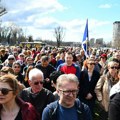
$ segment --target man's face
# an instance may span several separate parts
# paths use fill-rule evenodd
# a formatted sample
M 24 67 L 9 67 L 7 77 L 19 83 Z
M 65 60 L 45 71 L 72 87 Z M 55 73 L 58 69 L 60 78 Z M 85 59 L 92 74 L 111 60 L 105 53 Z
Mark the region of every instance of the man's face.
M 33 93 L 37 93 L 41 91 L 43 87 L 43 79 L 41 75 L 40 77 L 39 73 L 37 76 L 33 76 L 31 81 L 30 79 L 29 82 L 30 87 L 31 85 L 32 91 Z
M 115 54 L 115 58 L 119 60 L 120 60 L 120 52 L 116 52 Z
M 66 61 L 67 65 L 71 65 L 73 60 L 73 56 L 70 54 L 66 54 L 65 59 L 65 63 Z
M 78 86 L 75 82 L 65 81 L 63 82 L 61 87 L 57 88 L 57 91 L 60 98 L 59 103 L 63 106 L 69 108 L 73 106 L 78 92 Z
M 47 67 L 49 63 L 49 61 L 41 61 L 41 63 L 43 67 Z

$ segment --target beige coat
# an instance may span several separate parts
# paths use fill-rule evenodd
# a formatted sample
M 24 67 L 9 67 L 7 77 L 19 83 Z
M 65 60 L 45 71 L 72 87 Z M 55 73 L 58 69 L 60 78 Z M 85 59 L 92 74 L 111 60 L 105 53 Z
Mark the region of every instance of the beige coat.
M 106 75 L 101 76 L 97 83 L 96 88 L 95 86 L 95 91 L 98 101 L 102 101 L 101 102 L 106 112 L 108 112 L 109 99 L 109 95 L 111 87 L 116 83 L 112 82 L 111 78 L 108 72 Z

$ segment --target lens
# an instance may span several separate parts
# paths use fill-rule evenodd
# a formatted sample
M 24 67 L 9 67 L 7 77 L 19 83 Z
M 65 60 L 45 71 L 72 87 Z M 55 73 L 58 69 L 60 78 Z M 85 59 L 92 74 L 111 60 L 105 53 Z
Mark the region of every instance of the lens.
M 7 95 L 9 91 L 8 89 L 4 88 L 2 88 L 1 91 L 3 95 Z

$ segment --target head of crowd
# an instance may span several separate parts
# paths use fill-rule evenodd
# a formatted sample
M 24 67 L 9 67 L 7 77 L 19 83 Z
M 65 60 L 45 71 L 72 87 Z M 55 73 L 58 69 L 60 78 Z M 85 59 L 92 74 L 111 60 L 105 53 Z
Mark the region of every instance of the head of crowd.
M 104 108 L 105 112 L 109 113 L 109 102 L 105 103 L 102 99 L 103 97 L 100 96 L 100 90 L 105 88 L 99 88 L 101 83 L 104 85 L 103 78 L 107 81 L 108 79 L 108 87 L 104 86 L 108 89 L 107 93 L 109 93 L 112 97 L 113 92 L 110 93 L 110 91 L 114 85 L 118 83 L 120 79 L 120 49 L 97 49 L 90 48 L 88 56 L 82 48 L 76 47 L 66 47 L 62 48 L 52 47 L 31 48 L 15 46 L 10 47 L 6 46 L 0 46 L 0 107 L 0 114 L 1 118 L 5 119 L 9 118 L 8 113 L 14 109 L 17 110 L 12 112 L 17 112 L 16 116 L 11 117 L 12 120 L 18 117 L 23 117 L 24 120 L 38 120 L 50 120 L 46 118 L 49 111 L 49 107 L 53 107 L 52 103 L 57 104 L 53 102 L 58 100 L 58 111 L 63 110 L 62 106 L 66 108 L 71 108 L 77 104 L 81 104 L 77 101 L 80 101 L 87 105 L 86 109 L 91 113 L 87 114 L 91 119 L 87 120 L 92 120 L 94 108 L 93 103 L 95 106 L 95 101 L 100 101 Z M 22 112 L 27 109 L 31 109 L 30 112 L 33 117 L 27 119 Z M 71 110 L 74 111 L 80 107 L 76 107 Z M 109 101 L 108 98 L 103 98 L 107 101 Z M 27 107 L 24 107 L 25 103 Z M 3 116 L 7 114 L 7 117 Z M 21 112 L 21 114 L 17 113 Z

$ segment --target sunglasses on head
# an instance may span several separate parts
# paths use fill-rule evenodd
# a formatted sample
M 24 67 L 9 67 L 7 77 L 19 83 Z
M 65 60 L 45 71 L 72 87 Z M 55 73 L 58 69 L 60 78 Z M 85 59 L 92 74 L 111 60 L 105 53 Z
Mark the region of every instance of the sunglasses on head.
M 15 90 L 11 90 L 7 88 L 0 88 L 0 90 L 3 95 L 6 95 L 10 92 L 8 91 L 13 91 Z
M 7 60 L 14 60 L 14 58 L 10 58 Z
M 39 82 L 34 82 L 34 85 L 43 84 L 45 82 L 41 81 L 37 81 Z
M 114 66 L 109 68 L 113 69 L 118 69 L 118 67 Z

